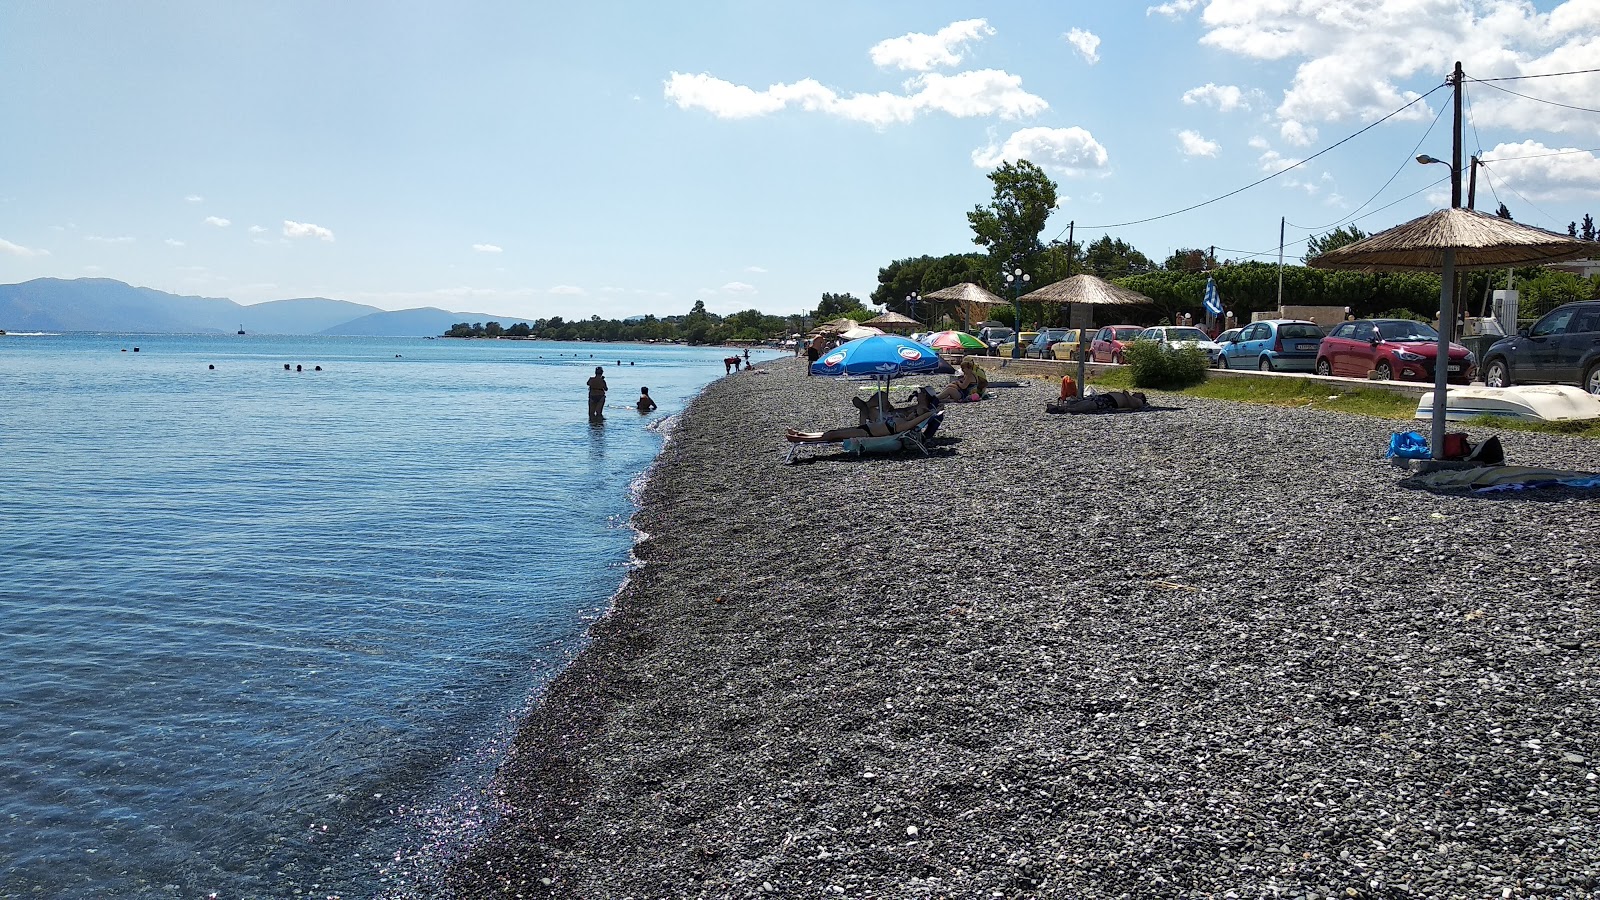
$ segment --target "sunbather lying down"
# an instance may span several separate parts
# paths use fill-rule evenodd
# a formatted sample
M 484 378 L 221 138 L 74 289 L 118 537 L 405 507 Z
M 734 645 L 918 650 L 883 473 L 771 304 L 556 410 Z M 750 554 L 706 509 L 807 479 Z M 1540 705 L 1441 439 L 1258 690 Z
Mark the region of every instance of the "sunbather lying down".
M 803 432 L 793 429 L 786 430 L 786 439 L 791 442 L 800 443 L 832 443 L 854 438 L 885 437 L 903 433 L 919 427 L 933 415 L 934 411 L 930 409 L 910 417 L 891 416 L 885 419 L 871 421 L 863 426 L 838 428 L 822 432 Z
M 1144 393 L 1120 391 L 1093 392 L 1081 398 L 1068 398 L 1047 403 L 1046 410 L 1051 413 L 1088 413 L 1135 410 L 1145 408 L 1148 404 Z

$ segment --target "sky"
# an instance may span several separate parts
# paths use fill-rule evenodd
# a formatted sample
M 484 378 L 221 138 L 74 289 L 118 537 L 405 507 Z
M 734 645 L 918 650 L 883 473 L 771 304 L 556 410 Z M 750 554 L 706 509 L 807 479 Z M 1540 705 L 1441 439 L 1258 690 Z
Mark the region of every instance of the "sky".
M 1458 59 L 1467 73 L 1464 155 L 1479 155 L 1477 206 L 1492 212 L 1503 201 L 1518 221 L 1559 231 L 1600 207 L 1600 71 L 1600 48 L 1600 0 L 1168 0 L 1164 2 L 609 2 L 107 2 L 7 0 L 0 4 L 0 123 L 0 282 L 101 276 L 179 294 L 230 298 L 242 303 L 321 295 L 393 310 L 426 306 L 520 318 L 683 314 L 701 299 L 712 312 L 803 313 L 826 292 L 870 295 L 880 268 L 899 258 L 977 251 L 965 213 L 993 199 L 989 172 L 1006 160 L 1030 159 L 1056 180 L 1060 201 L 1041 238 L 1123 239 L 1159 263 L 1177 249 L 1216 246 L 1218 259 L 1276 259 L 1282 219 L 1291 263 L 1303 255 L 1305 238 L 1349 223 L 1371 233 L 1449 205 L 1448 166 L 1416 164 L 1419 153 L 1449 160 L 1451 103 L 1445 79 Z

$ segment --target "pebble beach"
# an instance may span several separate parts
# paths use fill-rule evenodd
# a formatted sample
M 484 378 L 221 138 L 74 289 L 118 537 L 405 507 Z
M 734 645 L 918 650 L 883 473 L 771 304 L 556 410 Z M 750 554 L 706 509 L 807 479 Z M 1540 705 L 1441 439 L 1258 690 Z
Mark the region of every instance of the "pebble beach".
M 781 359 L 717 380 L 683 414 L 642 492 L 636 567 L 581 653 L 527 718 L 495 786 L 502 816 L 489 838 L 455 860 L 442 893 L 460 897 L 665 898 L 826 897 L 921 898 L 1443 898 L 1590 897 L 1600 890 L 1600 559 L 1600 506 L 1580 492 L 1480 495 L 1412 490 L 1381 453 L 1399 422 L 1150 393 L 1151 409 L 1114 415 L 1046 416 L 1056 385 L 1026 380 L 993 388 L 989 401 L 950 406 L 929 455 L 852 458 L 825 447 L 788 466 L 783 431 L 852 424 L 859 382 L 805 376 L 800 360 Z M 1500 434 L 1509 463 L 1600 470 L 1600 444 L 1576 438 L 1508 432 Z M 896 381 L 897 401 L 915 384 L 942 385 L 933 377 Z

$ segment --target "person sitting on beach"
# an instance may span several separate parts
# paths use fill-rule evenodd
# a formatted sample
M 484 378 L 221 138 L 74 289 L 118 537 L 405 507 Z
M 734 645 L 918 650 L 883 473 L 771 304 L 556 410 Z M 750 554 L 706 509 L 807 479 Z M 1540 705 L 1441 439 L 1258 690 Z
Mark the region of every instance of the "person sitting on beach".
M 906 432 L 921 426 L 935 412 L 930 410 L 908 418 L 890 415 L 882 419 L 873 420 L 861 426 L 831 429 L 823 432 L 802 432 L 795 429 L 787 429 L 785 438 L 791 442 L 803 442 L 832 443 L 854 438 L 887 437 Z
M 656 409 L 657 405 L 653 399 L 648 395 L 648 387 L 641 387 L 641 393 L 639 398 L 636 403 L 636 407 L 640 413 L 647 413 Z
M 979 400 L 986 386 L 986 378 L 971 357 L 963 357 L 960 363 L 960 375 L 943 389 L 937 397 L 942 401 Z

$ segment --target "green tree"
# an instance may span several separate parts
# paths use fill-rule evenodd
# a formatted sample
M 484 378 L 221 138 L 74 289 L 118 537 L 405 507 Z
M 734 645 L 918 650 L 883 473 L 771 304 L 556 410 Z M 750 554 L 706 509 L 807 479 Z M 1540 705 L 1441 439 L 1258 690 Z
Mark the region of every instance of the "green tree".
M 1184 248 L 1176 250 L 1161 266 L 1168 271 L 1197 272 L 1216 267 L 1215 258 L 1208 251 L 1197 249 Z
M 988 207 L 976 206 L 967 216 L 974 235 L 974 242 L 988 250 L 993 270 L 1014 261 L 1026 267 L 1042 249 L 1039 239 L 1049 215 L 1057 207 L 1057 185 L 1037 166 L 1025 159 L 1015 163 L 1005 162 L 988 176 L 994 186 L 993 199 Z
M 1368 234 L 1355 225 L 1347 225 L 1335 229 L 1325 235 L 1310 237 L 1307 241 L 1307 247 L 1304 259 L 1309 261 L 1323 254 L 1368 237 Z
M 1151 272 L 1155 267 L 1151 260 L 1131 245 L 1120 239 L 1113 240 L 1107 235 L 1087 246 L 1083 262 L 1084 270 L 1106 280 Z
M 812 314 L 813 321 L 817 324 L 842 317 L 848 317 L 851 312 L 866 312 L 862 302 L 849 293 L 838 294 L 824 292 L 819 303 Z
M 1504 202 L 1500 202 L 1496 214 L 1500 218 L 1509 220 L 1513 218 L 1509 209 Z
M 1580 237 L 1586 241 L 1595 241 L 1597 237 L 1597 229 L 1591 214 L 1585 214 L 1580 225 Z

